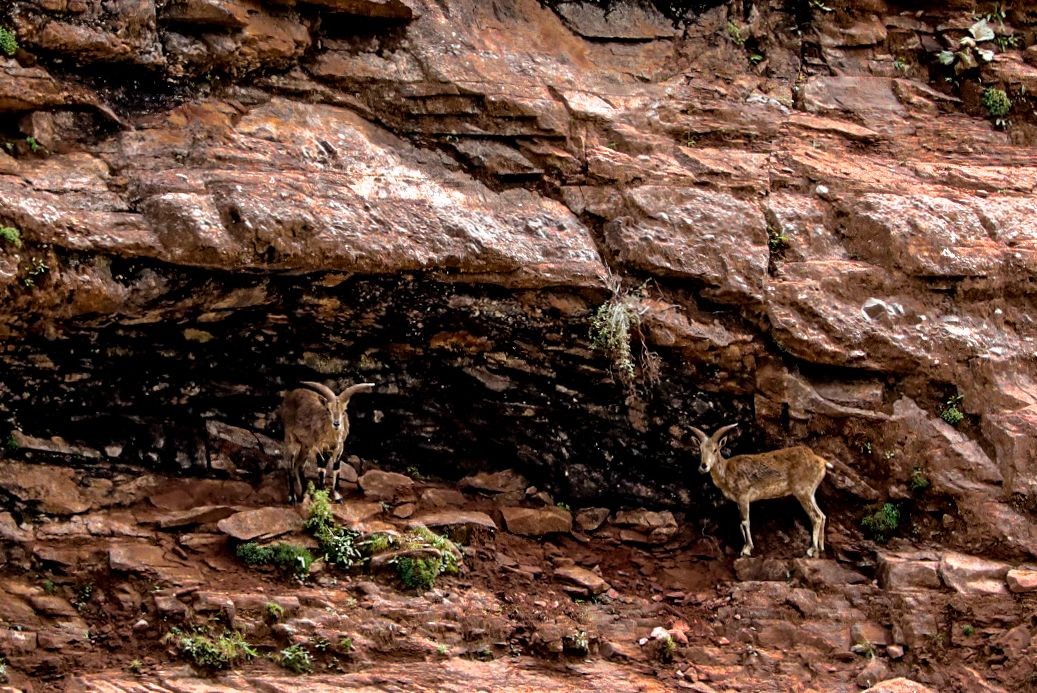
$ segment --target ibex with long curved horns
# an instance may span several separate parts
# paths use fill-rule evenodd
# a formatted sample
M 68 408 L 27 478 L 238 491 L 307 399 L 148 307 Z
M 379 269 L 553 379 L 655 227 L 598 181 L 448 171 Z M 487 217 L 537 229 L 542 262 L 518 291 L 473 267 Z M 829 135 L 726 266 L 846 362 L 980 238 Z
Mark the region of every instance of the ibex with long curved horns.
M 753 548 L 750 530 L 749 509 L 751 501 L 792 496 L 799 501 L 812 522 L 812 543 L 806 554 L 811 557 L 820 556 L 824 549 L 824 531 L 826 518 L 815 501 L 815 493 L 826 473 L 829 463 L 804 446 L 785 448 L 764 453 L 723 458 L 720 452 L 726 442 L 726 434 L 738 425 L 733 424 L 722 427 L 710 437 L 696 427 L 688 426 L 699 440 L 701 463 L 699 469 L 700 473 L 710 473 L 713 482 L 728 499 L 738 504 L 742 520 L 740 525 L 744 541 L 741 555 L 749 557 Z
M 349 424 L 347 412 L 350 399 L 355 394 L 373 389 L 375 383 L 362 383 L 351 386 L 338 394 L 319 382 L 301 382 L 304 387 L 292 390 L 285 394 L 281 408 L 281 417 L 284 428 L 284 461 L 288 483 L 288 503 L 295 503 L 301 500 L 304 492 L 302 471 L 307 461 L 315 458 L 316 454 L 327 455 L 324 468 L 319 469 L 318 486 L 323 489 L 327 473 L 332 475 L 331 487 L 335 501 L 340 501 L 342 497 L 338 490 L 338 480 L 344 444 L 349 432 Z

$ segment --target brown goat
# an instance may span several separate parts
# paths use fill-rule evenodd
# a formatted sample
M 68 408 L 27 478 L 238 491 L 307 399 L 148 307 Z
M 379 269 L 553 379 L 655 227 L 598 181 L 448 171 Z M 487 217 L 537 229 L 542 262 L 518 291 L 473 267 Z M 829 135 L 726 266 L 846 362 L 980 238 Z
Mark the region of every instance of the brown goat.
M 299 388 L 286 392 L 281 407 L 281 417 L 284 429 L 284 461 L 288 483 L 288 503 L 295 503 L 301 500 L 304 492 L 302 471 L 307 461 L 314 460 L 316 455 L 326 456 L 324 468 L 319 469 L 318 486 L 323 489 L 327 472 L 332 474 L 332 488 L 334 501 L 340 501 L 342 497 L 338 490 L 338 481 L 344 444 L 349 432 L 349 424 L 347 412 L 350 399 L 355 394 L 373 389 L 374 383 L 363 383 L 354 385 L 337 394 L 323 384 L 309 381 L 300 383 L 309 389 Z
M 824 550 L 824 531 L 826 519 L 816 502 L 815 493 L 826 473 L 829 463 L 804 446 L 791 447 L 758 454 L 733 456 L 727 459 L 722 457 L 721 450 L 726 442 L 726 433 L 735 428 L 737 423 L 720 428 L 710 437 L 696 427 L 689 427 L 699 440 L 701 463 L 699 469 L 700 473 L 710 473 L 713 482 L 728 499 L 738 504 L 742 520 L 740 526 L 745 544 L 740 555 L 749 556 L 753 548 L 750 530 L 749 509 L 751 501 L 792 496 L 799 501 L 812 522 L 812 543 L 806 556 L 819 557 Z

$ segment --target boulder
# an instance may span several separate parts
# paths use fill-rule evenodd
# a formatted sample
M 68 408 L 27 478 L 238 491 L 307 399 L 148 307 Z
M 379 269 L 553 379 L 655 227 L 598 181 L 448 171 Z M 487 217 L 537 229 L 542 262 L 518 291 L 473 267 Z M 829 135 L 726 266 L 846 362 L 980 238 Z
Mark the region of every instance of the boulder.
M 891 679 L 883 680 L 866 689 L 863 693 L 937 693 L 936 689 L 931 688 L 906 678 L 901 677 Z
M 1007 572 L 1006 579 L 1009 590 L 1014 593 L 1024 593 L 1037 592 L 1037 569 L 1012 569 Z
M 669 511 L 656 512 L 643 509 L 627 511 L 618 511 L 610 523 L 620 529 L 619 538 L 624 541 L 640 543 L 662 544 L 669 540 L 677 531 L 678 527 L 673 514 Z
M 497 531 L 498 527 L 489 515 L 478 511 L 447 510 L 436 512 L 423 513 L 409 519 L 408 526 L 415 526 L 421 525 L 429 527 L 468 526 L 481 527 Z
M 409 477 L 402 474 L 377 470 L 372 470 L 359 477 L 359 483 L 366 499 L 374 501 L 399 502 L 410 502 L 416 500 L 413 480 Z
M 302 530 L 304 524 L 302 518 L 293 510 L 274 507 L 238 512 L 220 521 L 217 525 L 220 531 L 239 541 L 265 540 Z
M 506 527 L 509 532 L 528 536 L 542 536 L 553 533 L 566 533 L 571 531 L 572 525 L 572 516 L 570 512 L 556 506 L 550 506 L 542 508 L 535 508 L 509 507 L 501 508 L 501 513 Z
M 1007 592 L 1006 579 L 1010 566 L 1005 563 L 953 552 L 947 552 L 941 558 L 939 570 L 940 576 L 947 586 L 962 594 L 1003 594 Z
M 90 509 L 92 505 L 91 500 L 85 496 L 77 482 L 74 470 L 58 466 L 29 464 L 6 460 L 0 462 L 0 479 L 3 479 L 4 490 L 21 500 L 35 502 L 42 512 L 63 515 L 81 513 Z
M 523 493 L 529 484 L 525 478 L 512 470 L 504 470 L 497 472 L 481 472 L 461 479 L 458 485 L 462 488 L 488 493 Z
M 588 596 L 592 596 L 606 592 L 610 589 L 610 585 L 599 575 L 589 570 L 576 566 L 567 566 L 554 569 L 554 576 L 558 581 L 573 586 Z
M 880 553 L 878 557 L 878 581 L 881 588 L 893 591 L 925 589 L 939 589 L 942 585 L 939 573 L 939 563 L 927 555 Z
M 592 532 L 600 528 L 608 518 L 610 511 L 606 508 L 585 508 L 576 512 L 574 519 L 575 525 L 580 531 L 587 532 Z

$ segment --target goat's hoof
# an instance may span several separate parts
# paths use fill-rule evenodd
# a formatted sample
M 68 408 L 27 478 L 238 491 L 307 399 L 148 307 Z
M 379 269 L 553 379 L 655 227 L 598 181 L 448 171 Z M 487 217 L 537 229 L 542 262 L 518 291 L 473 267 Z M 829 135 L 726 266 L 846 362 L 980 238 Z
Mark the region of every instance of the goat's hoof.
M 340 504 L 344 502 L 344 498 L 341 494 L 337 493 L 336 493 L 333 499 L 333 503 Z
M 751 557 L 751 549 L 747 548 L 743 548 L 740 555 L 746 557 Z
M 813 558 L 817 556 L 817 552 L 812 548 L 811 548 L 807 550 L 806 555 L 809 558 Z

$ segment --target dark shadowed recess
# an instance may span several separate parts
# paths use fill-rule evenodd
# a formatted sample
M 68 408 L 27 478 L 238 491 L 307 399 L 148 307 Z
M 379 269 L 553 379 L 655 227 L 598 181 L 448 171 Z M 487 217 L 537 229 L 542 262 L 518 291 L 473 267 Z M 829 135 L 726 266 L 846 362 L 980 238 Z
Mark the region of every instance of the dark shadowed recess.
M 482 469 L 516 468 L 561 499 L 583 503 L 642 504 L 676 508 L 717 496 L 696 467 L 686 432 L 689 422 L 709 429 L 736 420 L 746 433 L 734 445 L 746 451 L 753 449 L 751 396 L 727 397 L 703 391 L 673 354 L 665 353 L 661 382 L 642 396 L 644 417 L 634 426 L 624 390 L 612 380 L 605 357 L 590 348 L 587 317 L 603 296 L 564 290 L 515 291 L 491 286 L 440 282 L 418 275 L 386 277 L 221 275 L 152 266 L 163 274 L 169 288 L 160 300 L 126 316 L 76 320 L 60 327 L 54 340 L 32 335 L 8 341 L 0 387 L 0 421 L 33 437 L 54 436 L 98 449 L 119 445 L 121 453 L 101 461 L 82 460 L 82 465 L 160 469 L 180 473 L 218 476 L 227 472 L 207 467 L 213 445 L 205 423 L 216 421 L 281 439 L 276 413 L 281 392 L 301 380 L 320 380 L 336 387 L 363 380 L 379 384 L 374 393 L 356 396 L 351 406 L 352 431 L 346 449 L 369 465 L 451 479 Z M 234 461 L 253 483 L 277 464 L 276 457 L 256 455 Z M 125 277 L 141 268 L 119 267 Z

